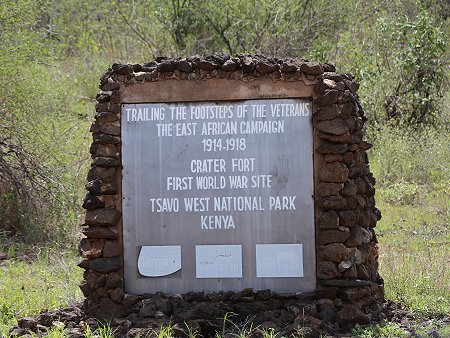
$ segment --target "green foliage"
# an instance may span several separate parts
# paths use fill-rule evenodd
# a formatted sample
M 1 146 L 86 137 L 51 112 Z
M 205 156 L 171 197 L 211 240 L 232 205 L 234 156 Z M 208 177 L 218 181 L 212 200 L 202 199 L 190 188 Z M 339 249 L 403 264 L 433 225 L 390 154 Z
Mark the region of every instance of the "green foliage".
M 370 131 L 375 147 L 370 153 L 371 167 L 378 182 L 376 195 L 377 207 L 382 211 L 383 217 L 376 227 L 380 249 L 380 274 L 385 280 L 385 290 L 387 298 L 402 304 L 412 311 L 421 315 L 443 315 L 450 312 L 450 295 L 448 287 L 450 283 L 450 274 L 446 263 L 450 254 L 450 227 L 450 210 L 449 197 L 450 177 L 448 171 L 450 166 L 448 152 L 450 148 L 450 137 L 445 128 L 439 129 L 429 127 L 418 130 L 407 128 L 401 129 L 391 125 L 385 125 Z
M 381 37 L 380 42 L 380 50 L 390 50 L 390 58 L 384 60 L 384 67 L 390 72 L 395 74 L 390 92 L 385 99 L 385 109 L 388 117 L 399 119 L 411 124 L 430 122 L 437 118 L 439 111 L 436 101 L 442 98 L 447 84 L 445 70 L 444 55 L 446 51 L 447 37 L 423 9 L 414 19 L 403 17 L 396 21 L 380 20 L 379 29 Z
M 53 309 L 68 305 L 81 299 L 81 294 L 78 285 L 82 277 L 82 271 L 76 267 L 76 258 L 73 252 L 55 252 L 49 249 L 44 250 L 37 247 L 32 252 L 28 252 L 29 261 L 14 255 L 23 255 L 23 249 L 13 250 L 10 243 L 0 243 L 0 251 L 5 251 L 10 259 L 0 266 L 0 337 L 6 337 L 10 327 L 17 324 L 16 319 L 24 316 L 35 315 L 45 309 Z
M 356 337 L 361 338 L 380 338 L 403 337 L 407 337 L 408 333 L 404 331 L 395 324 L 393 323 L 384 323 L 386 324 L 381 324 L 367 327 L 363 327 L 358 325 L 352 330 L 352 334 Z
M 414 196 L 418 193 L 422 193 L 434 191 L 442 191 L 449 193 L 448 188 L 450 184 L 450 174 L 448 162 L 448 154 L 450 147 L 450 139 L 448 131 L 445 127 L 426 127 L 419 130 L 406 126 L 401 127 L 394 124 L 372 125 L 368 133 L 369 139 L 376 145 L 370 154 L 371 165 L 380 189 L 390 188 L 398 191 L 400 187 L 392 188 L 400 185 L 405 194 Z

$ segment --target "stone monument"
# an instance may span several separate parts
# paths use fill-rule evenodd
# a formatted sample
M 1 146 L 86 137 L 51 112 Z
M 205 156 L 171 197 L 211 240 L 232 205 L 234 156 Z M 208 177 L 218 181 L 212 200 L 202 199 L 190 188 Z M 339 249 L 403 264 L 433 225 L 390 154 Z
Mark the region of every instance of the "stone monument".
M 86 309 L 99 317 L 128 315 L 147 299 L 179 294 L 184 301 L 206 301 L 211 303 L 229 301 L 231 308 L 242 301 L 269 302 L 276 299 L 275 304 L 263 311 L 284 310 L 296 317 L 308 302 L 308 316 L 319 319 L 320 324 L 335 323 L 343 327 L 357 323 L 367 323 L 378 315 L 383 294 L 383 283 L 378 274 L 377 240 L 373 229 L 381 216 L 374 202 L 374 179 L 369 169 L 366 152 L 372 146 L 363 140 L 364 113 L 356 93 L 358 86 L 351 75 L 337 73 L 333 65 L 298 59 L 279 59 L 242 55 L 235 57 L 219 54 L 204 58 L 194 57 L 176 60 L 161 58 L 145 64 L 114 64 L 102 77 L 97 102 L 95 120 L 91 128 L 93 139 L 91 150 L 93 160 L 86 187 L 88 191 L 83 206 L 88 211 L 82 225 L 83 238 L 80 244 L 81 266 L 85 271 L 82 286 Z M 173 321 L 183 311 L 174 305 L 167 317 Z

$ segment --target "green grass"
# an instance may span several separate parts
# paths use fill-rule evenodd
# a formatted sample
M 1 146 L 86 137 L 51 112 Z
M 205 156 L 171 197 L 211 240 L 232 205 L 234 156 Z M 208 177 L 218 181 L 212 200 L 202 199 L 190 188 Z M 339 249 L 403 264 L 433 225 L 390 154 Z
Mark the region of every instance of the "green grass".
M 37 314 L 45 309 L 53 309 L 69 305 L 74 302 L 81 300 L 82 295 L 78 286 L 82 278 L 82 270 L 77 267 L 77 259 L 74 252 L 62 252 L 36 248 L 34 252 L 28 252 L 27 256 L 23 257 L 17 256 L 21 253 L 11 247 L 5 252 L 11 257 L 15 257 L 0 265 L 0 337 L 7 337 L 9 329 L 17 323 L 16 318 Z
M 378 236 L 380 252 L 380 273 L 385 281 L 386 298 L 404 305 L 411 311 L 420 315 L 445 315 L 450 313 L 450 271 L 448 267 L 450 259 L 450 138 L 446 130 L 432 130 L 427 128 L 423 130 L 399 129 L 394 126 L 383 126 L 375 133 L 375 146 L 370 155 L 371 167 L 378 181 L 376 197 L 377 207 L 382 211 L 383 217 L 377 225 L 376 231 Z

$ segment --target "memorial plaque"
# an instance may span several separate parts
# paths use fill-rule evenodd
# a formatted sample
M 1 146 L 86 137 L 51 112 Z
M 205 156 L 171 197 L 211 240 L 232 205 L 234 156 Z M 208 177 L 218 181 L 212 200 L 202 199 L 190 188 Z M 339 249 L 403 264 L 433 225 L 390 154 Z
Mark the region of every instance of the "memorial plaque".
M 311 119 L 312 105 L 310 101 L 301 99 L 265 99 L 241 101 L 161 103 L 130 103 L 122 105 L 122 195 L 125 292 L 136 294 L 157 292 L 180 293 L 192 291 L 239 291 L 245 288 L 268 289 L 278 292 L 312 291 L 315 287 L 315 238 L 313 188 L 313 143 Z

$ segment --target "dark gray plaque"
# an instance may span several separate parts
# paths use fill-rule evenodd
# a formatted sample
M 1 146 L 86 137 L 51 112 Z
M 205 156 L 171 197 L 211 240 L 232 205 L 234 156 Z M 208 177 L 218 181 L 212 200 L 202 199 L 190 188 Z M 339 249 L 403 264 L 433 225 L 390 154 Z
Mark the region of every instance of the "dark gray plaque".
M 310 101 L 298 99 L 269 99 L 259 100 L 216 102 L 127 104 L 122 105 L 123 220 L 124 262 L 125 290 L 137 294 L 161 291 L 171 293 L 198 291 L 242 290 L 243 288 L 268 289 L 279 292 L 313 291 L 315 287 L 315 251 L 313 189 L 313 148 L 311 119 L 312 106 Z

